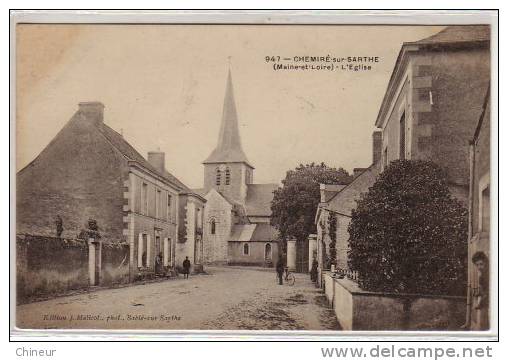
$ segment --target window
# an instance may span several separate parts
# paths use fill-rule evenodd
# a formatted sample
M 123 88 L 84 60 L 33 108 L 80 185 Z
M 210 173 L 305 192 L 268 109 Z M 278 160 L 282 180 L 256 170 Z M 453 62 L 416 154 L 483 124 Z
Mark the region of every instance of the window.
M 148 213 L 148 185 L 145 183 L 142 184 L 141 204 L 141 213 L 145 215 L 149 214 Z
M 155 207 L 155 218 L 159 219 L 160 218 L 161 218 L 160 210 L 161 204 L 161 190 L 159 189 L 156 190 Z
M 139 235 L 138 242 L 138 267 L 148 267 L 149 263 L 149 239 L 148 235 L 144 233 L 140 233 Z
M 265 260 L 271 260 L 272 258 L 272 248 L 270 243 L 267 243 L 265 246 Z
M 202 227 L 202 215 L 201 208 L 197 208 L 196 211 L 196 227 L 199 229 L 203 228 Z
M 210 234 L 214 235 L 216 232 L 216 223 L 214 219 L 212 219 L 210 223 Z
M 230 173 L 230 169 L 228 168 L 226 168 L 225 173 L 225 184 L 228 185 L 230 184 L 230 177 L 231 177 Z
M 217 168 L 216 171 L 216 185 L 220 185 L 221 183 L 221 172 L 219 168 Z
M 246 242 L 243 246 L 243 255 L 249 255 L 249 244 L 247 243 Z
M 490 230 L 490 174 L 487 174 L 481 177 L 478 182 L 478 231 L 489 232 Z
M 483 189 L 481 194 L 482 200 L 482 208 L 481 212 L 482 216 L 481 226 L 481 230 L 485 232 L 489 232 L 490 230 L 490 191 L 488 186 L 484 189 Z
M 168 237 L 164 238 L 163 249 L 163 265 L 165 266 L 169 266 L 171 261 L 171 238 L 166 238 Z
M 400 145 L 399 154 L 399 159 L 404 160 L 406 156 L 406 136 L 405 138 L 406 129 L 405 112 L 403 112 L 400 120 L 400 124 L 399 147 Z
M 168 193 L 167 198 L 166 215 L 167 220 L 168 222 L 171 221 L 172 205 L 172 198 L 171 194 Z

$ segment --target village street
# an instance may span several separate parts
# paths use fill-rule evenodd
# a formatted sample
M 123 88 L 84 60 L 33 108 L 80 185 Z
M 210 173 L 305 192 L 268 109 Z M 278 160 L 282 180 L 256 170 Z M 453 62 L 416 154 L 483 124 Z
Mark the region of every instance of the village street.
M 277 285 L 275 271 L 243 267 L 206 267 L 207 274 L 191 276 L 188 281 L 182 278 L 115 289 L 107 289 L 18 306 L 17 311 L 17 325 L 21 328 L 59 328 L 142 329 L 187 329 L 250 330 L 335 330 L 340 329 L 332 310 L 327 307 L 325 295 L 309 281 L 309 275 L 297 274 L 295 286 Z

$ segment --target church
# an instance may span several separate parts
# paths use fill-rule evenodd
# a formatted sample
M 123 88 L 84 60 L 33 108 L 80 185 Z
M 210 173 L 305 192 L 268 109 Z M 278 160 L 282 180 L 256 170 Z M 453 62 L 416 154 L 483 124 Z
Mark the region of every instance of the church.
M 278 184 L 254 184 L 254 167 L 245 154 L 242 147 L 238 124 L 238 119 L 234 95 L 231 73 L 229 70 L 227 80 L 223 111 L 217 146 L 203 162 L 204 168 L 204 188 L 193 190 L 207 200 L 204 212 L 203 243 L 203 262 L 212 264 L 251 265 L 271 267 L 277 262 L 278 254 L 277 230 L 270 225 L 271 209 L 271 202 L 273 198 L 273 192 L 278 188 Z

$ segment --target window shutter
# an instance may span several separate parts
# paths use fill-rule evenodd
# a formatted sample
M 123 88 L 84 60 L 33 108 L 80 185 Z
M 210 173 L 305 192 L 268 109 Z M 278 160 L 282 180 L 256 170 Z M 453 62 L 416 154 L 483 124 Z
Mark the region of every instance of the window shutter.
M 138 263 L 138 267 L 142 267 L 142 263 L 143 245 L 143 234 L 141 233 L 139 233 L 138 238 Z
M 147 261 L 147 267 L 150 267 L 151 263 L 151 237 L 149 234 L 147 237 L 147 251 L 146 249 L 147 257 L 146 255 Z

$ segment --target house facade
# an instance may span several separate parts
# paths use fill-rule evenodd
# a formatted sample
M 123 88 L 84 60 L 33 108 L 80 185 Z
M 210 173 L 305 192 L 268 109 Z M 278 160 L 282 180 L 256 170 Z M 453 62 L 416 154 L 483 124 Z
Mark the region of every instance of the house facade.
M 490 80 L 490 33 L 489 26 L 469 26 L 450 26 L 429 38 L 403 44 L 397 60 L 377 117 L 375 124 L 382 132 L 382 170 L 392 161 L 398 159 L 410 159 L 431 160 L 445 171 L 452 194 L 466 205 L 468 196 L 469 169 L 468 158 L 468 140 L 472 137 L 482 108 L 484 96 Z
M 490 232 L 490 92 L 487 92 L 484 105 L 484 110 L 481 115 L 474 135 L 470 144 L 470 172 L 471 178 L 470 182 L 469 207 L 468 277 L 468 301 L 467 320 L 471 330 L 489 330 L 490 310 L 490 284 L 489 270 L 491 253 Z M 482 252 L 486 256 L 482 270 L 472 261 Z M 479 302 L 482 297 L 484 302 Z
M 229 71 L 226 88 L 221 124 L 217 146 L 203 163 L 204 167 L 204 188 L 193 190 L 207 199 L 204 211 L 203 240 L 203 259 L 208 263 L 238 264 L 271 266 L 276 262 L 278 255 L 278 246 L 276 229 L 270 225 L 271 210 L 270 206 L 274 190 L 278 188 L 278 184 L 254 184 L 254 168 L 243 151 L 238 125 L 238 118 L 234 96 L 232 78 Z
M 330 235 L 329 218 L 332 213 L 336 220 L 336 244 L 337 256 L 336 263 L 339 268 L 347 267 L 347 245 L 349 237 L 347 230 L 352 212 L 361 193 L 368 191 L 380 173 L 395 159 L 416 159 L 433 161 L 445 171 L 452 195 L 467 206 L 469 189 L 469 141 L 472 137 L 483 109 L 483 103 L 490 79 L 490 31 L 488 26 L 451 26 L 428 38 L 402 45 L 374 125 L 380 130 L 373 133 L 373 162 L 370 167 L 356 175 L 351 183 L 335 192 L 330 189 L 319 205 L 316 213 L 318 258 L 320 270 L 326 268 L 326 257 L 329 253 Z
M 104 105 L 98 102 L 80 103 L 77 112 L 34 161 L 17 173 L 16 211 L 17 233 L 70 239 L 80 237 L 90 220 L 96 223 L 101 238 L 89 242 L 90 269 L 91 284 L 101 284 L 102 250 L 103 243 L 120 243 L 129 246 L 129 260 L 122 260 L 122 265 L 128 263 L 128 279 L 133 280 L 141 273 L 155 273 L 156 260 L 161 256 L 162 266 L 175 267 L 179 231 L 182 224 L 180 213 L 185 206 L 180 196 L 190 191 L 181 182 L 160 166 L 161 155 L 149 155 L 149 161 L 139 154 L 122 136 L 104 123 Z M 196 195 L 202 208 L 205 200 Z
M 330 243 L 332 242 L 331 232 L 335 232 L 334 237 L 335 241 L 336 257 L 335 262 L 336 268 L 343 270 L 348 270 L 348 253 L 349 237 L 348 228 L 351 218 L 352 210 L 356 208 L 356 203 L 359 199 L 362 193 L 367 191 L 374 183 L 381 169 L 380 159 L 381 157 L 381 132 L 377 131 L 372 134 L 373 159 L 372 164 L 367 168 L 358 168 L 354 174 L 354 178 L 349 184 L 337 185 L 329 185 L 321 184 L 320 187 L 321 198 L 318 207 L 315 220 L 317 228 L 317 252 L 318 270 L 321 271 L 329 268 Z M 335 221 L 335 227 L 331 227 L 332 216 Z

